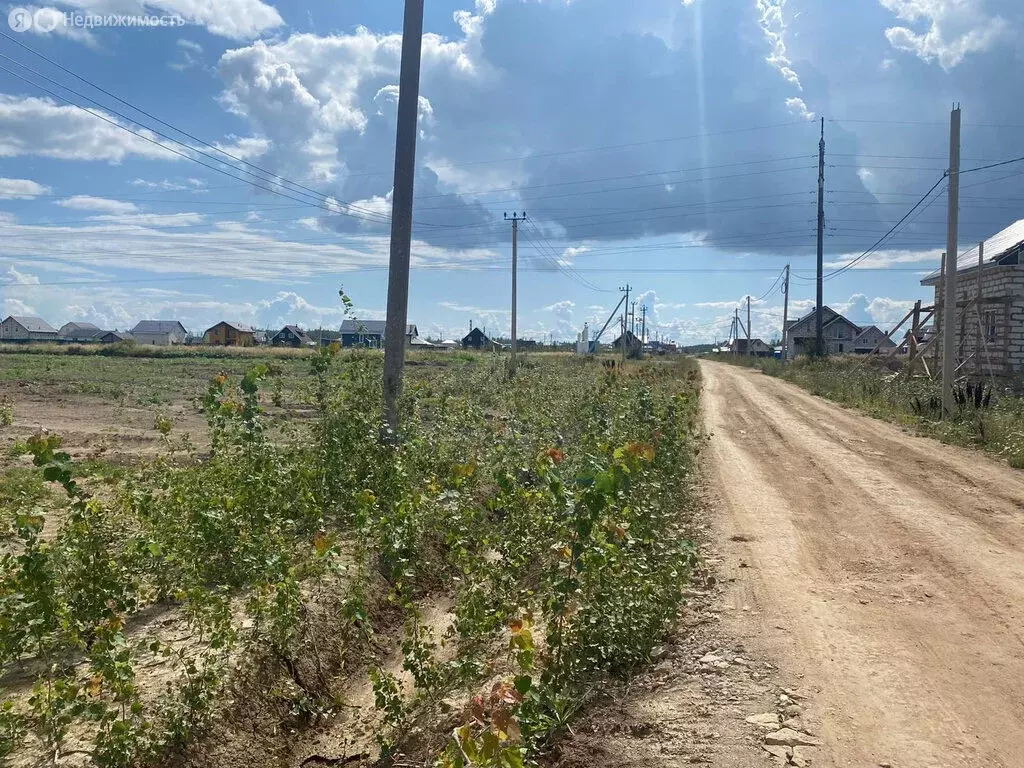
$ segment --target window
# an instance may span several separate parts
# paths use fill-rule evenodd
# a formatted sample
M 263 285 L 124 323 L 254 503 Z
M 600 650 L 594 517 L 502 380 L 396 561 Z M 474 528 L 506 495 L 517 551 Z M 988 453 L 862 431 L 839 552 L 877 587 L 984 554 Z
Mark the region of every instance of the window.
M 989 310 L 984 313 L 985 331 L 985 337 L 987 341 L 992 342 L 997 341 L 997 327 L 996 310 Z

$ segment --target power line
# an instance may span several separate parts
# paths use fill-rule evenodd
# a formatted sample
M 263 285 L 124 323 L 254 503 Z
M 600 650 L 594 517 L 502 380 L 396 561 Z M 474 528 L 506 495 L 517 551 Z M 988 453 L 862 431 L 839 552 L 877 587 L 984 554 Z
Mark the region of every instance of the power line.
M 933 185 L 912 207 L 904 216 L 869 248 L 846 264 L 839 268 L 825 275 L 823 279 L 830 279 L 850 269 L 871 254 L 895 232 L 932 194 L 941 184 L 946 178 L 948 174 L 944 173 Z

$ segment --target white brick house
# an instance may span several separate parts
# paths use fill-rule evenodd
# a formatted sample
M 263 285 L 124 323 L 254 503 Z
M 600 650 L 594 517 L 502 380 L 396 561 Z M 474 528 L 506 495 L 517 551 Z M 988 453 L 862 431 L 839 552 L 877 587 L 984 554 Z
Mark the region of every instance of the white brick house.
M 1001 376 L 1020 375 L 1024 370 L 1024 266 L 1021 262 L 1021 254 L 1024 249 L 1024 218 L 984 242 L 984 259 L 980 273 L 980 303 L 978 251 L 977 247 L 961 257 L 958 264 L 956 289 L 957 321 L 955 332 L 958 363 L 967 360 L 966 370 Z M 936 272 L 922 280 L 922 285 L 935 288 L 936 305 L 941 310 L 944 297 L 940 274 Z M 942 311 L 937 313 L 937 330 L 941 333 Z
M 861 328 L 828 306 L 822 306 L 823 334 L 827 355 L 834 355 L 854 352 L 854 341 L 863 333 Z M 816 342 L 816 310 L 811 310 L 808 314 L 794 321 L 790 321 L 785 329 L 787 354 L 787 359 L 794 359 L 800 355 L 812 353 Z

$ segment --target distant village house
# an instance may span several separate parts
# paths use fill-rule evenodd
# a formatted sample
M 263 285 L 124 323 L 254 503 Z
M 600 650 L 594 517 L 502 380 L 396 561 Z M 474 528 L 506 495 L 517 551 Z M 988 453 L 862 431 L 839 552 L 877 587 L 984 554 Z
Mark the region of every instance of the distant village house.
M 373 348 L 383 348 L 386 332 L 386 321 L 380 320 L 345 319 L 341 327 L 341 342 L 343 347 L 363 346 Z M 418 339 L 418 330 L 416 324 L 407 324 L 406 329 L 406 347 L 414 346 L 413 339 Z
M 221 321 L 204 332 L 204 343 L 219 346 L 231 346 L 248 347 L 254 345 L 254 329 L 250 326 L 245 324 L 225 321 Z
M 24 342 L 39 341 L 58 341 L 58 331 L 41 318 L 30 316 L 12 316 L 6 318 L 0 325 L 0 341 Z
M 822 310 L 825 354 L 832 355 L 854 352 L 854 343 L 863 329 L 826 305 Z M 816 310 L 811 310 L 807 315 L 789 323 L 785 331 L 787 342 L 787 359 L 793 359 L 801 355 L 811 354 L 815 351 L 816 341 Z
M 85 322 L 67 322 L 58 330 L 58 337 L 60 341 L 68 343 L 80 343 L 93 342 L 98 340 L 98 336 L 104 332 L 99 327 L 91 323 Z
M 496 349 L 500 349 L 501 345 L 491 339 L 481 330 L 475 326 L 461 341 L 461 345 L 463 349 L 477 349 L 475 350 L 487 349 L 491 350 Z
M 286 325 L 272 337 L 270 339 L 269 343 L 273 346 L 304 347 L 316 345 L 315 342 L 310 338 L 308 334 L 296 325 Z
M 754 338 L 750 340 L 749 354 L 758 357 L 772 357 L 774 353 L 774 349 L 759 338 Z M 738 338 L 733 340 L 729 349 L 730 353 L 744 355 L 748 354 L 747 338 Z
M 157 320 L 142 320 L 130 332 L 133 339 L 140 345 L 165 346 L 181 344 L 185 343 L 188 333 L 184 326 L 178 321 Z

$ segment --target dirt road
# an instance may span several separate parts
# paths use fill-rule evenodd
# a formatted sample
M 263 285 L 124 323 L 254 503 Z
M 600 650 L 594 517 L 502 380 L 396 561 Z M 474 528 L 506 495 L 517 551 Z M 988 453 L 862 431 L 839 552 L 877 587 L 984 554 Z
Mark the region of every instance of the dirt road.
M 940 766 L 1024 767 L 1024 475 L 977 452 L 948 447 L 823 401 L 789 384 L 746 369 L 711 363 L 703 365 L 706 428 L 711 432 L 710 462 L 726 576 L 732 579 L 725 627 L 778 666 L 783 679 L 795 679 L 811 694 L 807 710 L 822 741 L 814 766 L 929 768 Z

